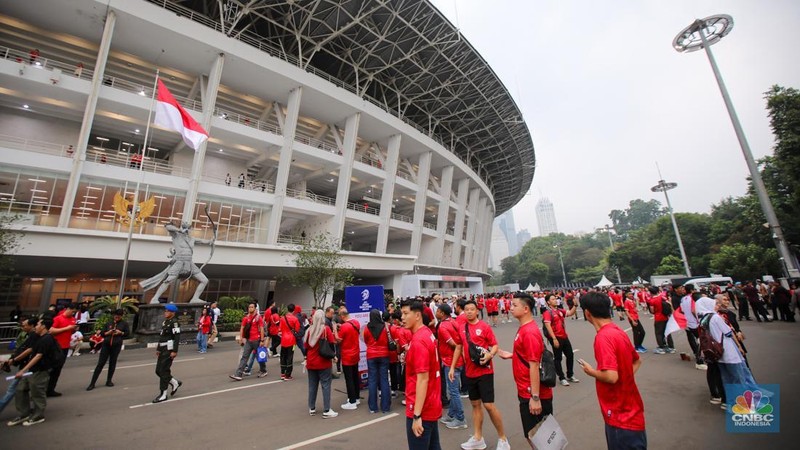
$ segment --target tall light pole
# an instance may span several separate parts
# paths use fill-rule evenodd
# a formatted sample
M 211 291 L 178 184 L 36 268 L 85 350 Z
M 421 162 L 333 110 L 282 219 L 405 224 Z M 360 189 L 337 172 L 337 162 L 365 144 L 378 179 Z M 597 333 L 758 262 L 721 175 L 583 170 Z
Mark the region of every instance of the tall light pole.
M 668 196 L 667 191 L 676 188 L 678 183 L 670 182 L 666 182 L 663 180 L 659 180 L 659 184 L 651 188 L 651 192 L 663 192 L 665 196 L 674 231 L 678 244 L 686 275 L 688 277 L 692 276 L 680 234 L 679 230 L 670 201 Z
M 783 233 L 748 143 L 711 50 L 710 46 L 716 43 L 724 37 L 733 29 L 733 18 L 728 15 L 715 15 L 702 19 L 697 19 L 677 35 L 673 41 L 673 47 L 679 52 L 686 53 L 704 49 L 713 71 L 734 128 L 738 140 L 749 170 L 751 178 L 763 212 L 772 232 L 772 236 L 783 264 L 785 274 L 789 277 L 799 277 L 800 273 L 795 259 L 791 253 L 784 238 Z
M 597 231 L 605 230 L 608 234 L 610 250 L 613 252 L 614 251 L 614 247 L 612 238 L 610 230 L 614 227 L 612 227 L 607 224 L 602 228 L 598 228 Z M 615 269 L 618 282 L 618 284 L 622 284 L 620 272 L 618 266 L 614 266 Z
M 567 285 L 567 279 L 564 266 L 563 259 L 563 255 L 559 244 L 556 244 L 552 246 L 557 249 L 559 254 L 560 263 L 561 267 L 564 285 L 565 289 Z

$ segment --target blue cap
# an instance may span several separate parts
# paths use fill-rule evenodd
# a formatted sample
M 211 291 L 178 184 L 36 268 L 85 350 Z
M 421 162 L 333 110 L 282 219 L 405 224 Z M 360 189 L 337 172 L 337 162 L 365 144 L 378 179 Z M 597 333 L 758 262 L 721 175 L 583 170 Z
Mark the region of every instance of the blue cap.
M 173 313 L 178 311 L 178 307 L 174 304 L 167 304 L 165 308 L 167 312 L 168 311 L 173 312 Z

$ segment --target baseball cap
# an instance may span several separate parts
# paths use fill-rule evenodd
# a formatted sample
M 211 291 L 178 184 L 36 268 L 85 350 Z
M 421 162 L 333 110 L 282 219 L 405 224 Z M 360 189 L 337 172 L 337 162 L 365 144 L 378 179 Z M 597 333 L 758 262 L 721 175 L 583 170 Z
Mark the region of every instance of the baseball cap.
M 167 312 L 168 311 L 172 312 L 176 312 L 178 311 L 178 307 L 174 304 L 167 304 L 165 308 Z
M 438 310 L 441 310 L 444 314 L 448 316 L 452 314 L 452 310 L 449 305 L 445 304 L 443 304 L 438 307 Z

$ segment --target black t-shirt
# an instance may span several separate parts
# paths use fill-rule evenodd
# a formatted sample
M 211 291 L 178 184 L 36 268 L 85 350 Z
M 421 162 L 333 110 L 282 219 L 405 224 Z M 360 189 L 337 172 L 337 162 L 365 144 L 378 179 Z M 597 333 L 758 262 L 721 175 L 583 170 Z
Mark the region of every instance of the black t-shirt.
M 31 372 L 37 372 L 51 369 L 53 361 L 53 354 L 55 350 L 58 350 L 57 343 L 51 334 L 46 334 L 38 339 L 34 347 L 33 355 L 42 354 L 42 358 L 31 368 Z
M 19 361 L 16 365 L 21 368 L 25 366 L 35 353 L 35 346 L 40 338 L 38 334 L 33 331 L 31 331 L 27 336 L 25 341 L 21 345 L 18 350 L 17 355 L 22 353 L 29 348 L 34 349 L 34 351 L 25 358 Z

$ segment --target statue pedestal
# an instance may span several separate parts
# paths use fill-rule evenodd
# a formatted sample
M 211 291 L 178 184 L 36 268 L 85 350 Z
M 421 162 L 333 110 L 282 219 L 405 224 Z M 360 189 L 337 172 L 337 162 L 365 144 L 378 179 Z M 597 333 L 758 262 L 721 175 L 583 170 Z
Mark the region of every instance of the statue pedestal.
M 144 343 L 149 343 L 158 341 L 164 318 L 165 304 L 143 304 L 139 306 L 138 319 L 138 325 L 135 331 L 138 341 Z M 175 316 L 180 325 L 181 333 L 181 340 L 195 339 L 198 329 L 196 325 L 201 315 L 201 311 L 206 305 L 205 301 L 204 303 L 176 303 L 178 310 Z

